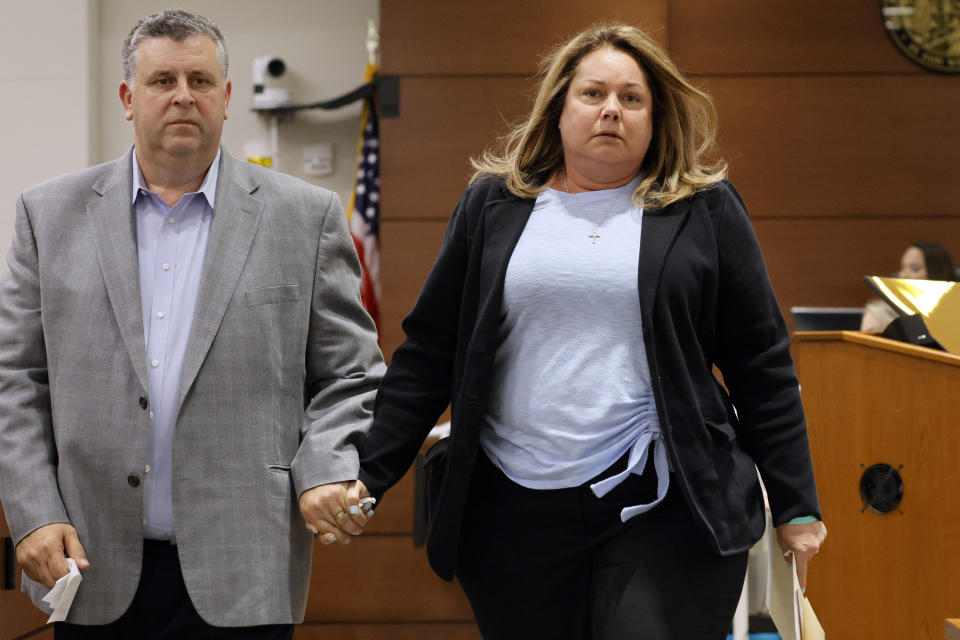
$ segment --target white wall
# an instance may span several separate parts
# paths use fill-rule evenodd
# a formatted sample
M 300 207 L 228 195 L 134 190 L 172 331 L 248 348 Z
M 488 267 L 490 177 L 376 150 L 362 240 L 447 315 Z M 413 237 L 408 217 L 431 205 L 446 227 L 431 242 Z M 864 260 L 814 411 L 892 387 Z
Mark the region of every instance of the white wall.
M 230 74 L 234 86 L 223 141 L 230 153 L 242 158 L 246 142 L 269 143 L 268 122 L 251 111 L 252 88 L 251 67 L 255 55 L 274 54 L 284 59 L 288 70 L 282 78 L 269 80 L 268 85 L 292 89 L 295 103 L 316 102 L 341 95 L 363 83 L 367 19 L 379 22 L 379 0 L 180 0 L 167 3 L 144 0 L 35 0 L 5 4 L 0 27 L 0 78 L 5 89 L 0 112 L 8 145 L 0 175 L 0 255 L 4 256 L 12 231 L 16 195 L 25 188 L 50 177 L 118 157 L 133 143 L 132 125 L 124 119 L 117 91 L 120 80 L 120 48 L 124 36 L 139 17 L 173 5 L 211 17 L 224 31 L 230 56 Z M 332 112 L 304 112 L 280 128 L 280 158 L 281 170 L 338 192 L 346 205 L 353 186 L 360 111 L 358 104 Z M 335 155 L 335 174 L 324 178 L 304 177 L 302 170 L 303 145 L 332 143 Z
M 96 160 L 95 104 L 97 97 L 94 58 L 91 54 L 97 39 L 97 0 L 32 0 L 4 4 L 0 30 L 0 83 L 4 87 L 0 110 L 4 145 L 0 174 L 0 258 L 5 269 L 5 256 L 12 234 L 16 197 L 25 188 L 59 174 L 84 168 Z

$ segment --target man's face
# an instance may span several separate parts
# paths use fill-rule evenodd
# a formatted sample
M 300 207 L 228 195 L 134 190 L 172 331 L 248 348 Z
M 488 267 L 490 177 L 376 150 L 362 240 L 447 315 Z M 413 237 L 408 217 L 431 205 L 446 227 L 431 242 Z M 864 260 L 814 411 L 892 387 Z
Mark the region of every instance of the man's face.
M 214 41 L 205 35 L 195 35 L 178 42 L 168 38 L 145 38 L 138 47 L 140 58 L 132 87 L 125 82 L 121 83 L 119 91 L 127 120 L 133 120 L 136 149 L 142 162 L 161 164 L 180 161 L 195 154 L 212 161 L 219 146 L 232 84 L 224 78 L 217 56 Z

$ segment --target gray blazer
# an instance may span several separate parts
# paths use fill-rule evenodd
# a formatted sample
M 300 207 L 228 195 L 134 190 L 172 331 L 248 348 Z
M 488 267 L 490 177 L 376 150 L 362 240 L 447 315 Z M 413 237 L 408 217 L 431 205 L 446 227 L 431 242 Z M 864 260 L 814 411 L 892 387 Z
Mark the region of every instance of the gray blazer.
M 313 543 L 297 508 L 298 493 L 320 484 L 356 478 L 358 470 L 356 447 L 369 427 L 373 398 L 384 369 L 374 325 L 359 302 L 360 267 L 339 199 L 331 192 L 232 158 L 223 151 L 215 207 L 180 391 L 180 405 L 173 447 L 173 499 L 177 547 L 187 589 L 199 614 L 212 625 L 237 626 L 298 622 L 304 618 Z M 45 523 L 71 522 L 91 560 L 67 620 L 79 624 L 105 624 L 119 617 L 131 603 L 140 577 L 142 546 L 142 494 L 149 425 L 149 403 L 133 208 L 130 152 L 124 158 L 49 181 L 26 191 L 18 198 L 15 234 L 0 288 L 0 495 L 15 543 Z M 25 588 L 38 606 L 47 589 L 23 576 Z

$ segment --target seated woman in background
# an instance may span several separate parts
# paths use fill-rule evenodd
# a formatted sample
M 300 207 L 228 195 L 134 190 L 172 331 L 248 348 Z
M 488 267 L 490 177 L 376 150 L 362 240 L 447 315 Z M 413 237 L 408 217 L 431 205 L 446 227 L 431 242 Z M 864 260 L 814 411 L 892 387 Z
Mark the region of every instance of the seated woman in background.
M 901 265 L 898 274 L 899 278 L 957 281 L 957 276 L 954 264 L 948 251 L 938 243 L 920 241 L 913 244 L 905 250 L 901 259 Z
M 902 255 L 900 268 L 896 275 L 900 278 L 951 281 L 958 281 L 954 264 L 948 251 L 939 243 L 918 241 L 907 248 Z M 881 333 L 897 316 L 896 312 L 878 297 L 865 304 L 860 331 L 872 333 Z

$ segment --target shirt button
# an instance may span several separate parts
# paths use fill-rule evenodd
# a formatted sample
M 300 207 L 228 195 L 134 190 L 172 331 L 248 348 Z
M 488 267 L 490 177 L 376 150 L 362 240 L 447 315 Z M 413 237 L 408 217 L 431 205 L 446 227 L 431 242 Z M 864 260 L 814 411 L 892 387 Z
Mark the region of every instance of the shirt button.
M 127 479 L 128 485 L 133 488 L 137 488 L 140 484 L 140 479 L 135 475 L 130 474 Z
M 148 465 L 145 465 L 145 473 L 149 473 L 151 469 L 152 468 Z
M 159 366 L 159 362 L 158 360 L 154 360 L 151 362 L 151 366 L 155 368 Z
M 161 311 L 157 313 L 157 318 L 161 319 L 165 317 L 165 316 L 164 312 Z
M 150 411 L 149 414 L 150 419 L 153 419 L 154 417 L 154 412 Z
M 147 518 L 143 518 L 143 524 L 145 527 L 148 523 L 148 522 Z
M 162 270 L 167 271 L 171 268 L 170 267 L 169 263 L 164 263 L 161 265 L 162 269 Z
M 148 406 L 148 402 L 146 397 L 140 397 L 138 403 L 139 401 L 139 405 L 142 409 L 146 410 Z
M 168 223 L 170 224 L 174 224 L 175 220 L 175 218 L 171 216 L 171 217 L 168 218 Z

